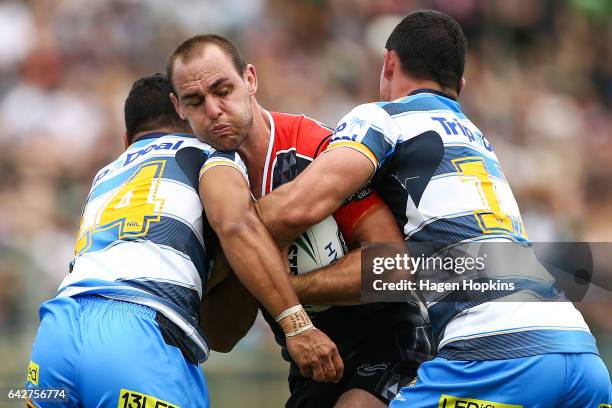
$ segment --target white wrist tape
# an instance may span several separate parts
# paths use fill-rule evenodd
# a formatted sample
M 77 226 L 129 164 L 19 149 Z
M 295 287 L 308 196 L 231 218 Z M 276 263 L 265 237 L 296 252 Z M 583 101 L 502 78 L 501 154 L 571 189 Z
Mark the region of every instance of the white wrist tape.
M 288 337 L 296 336 L 306 331 L 315 328 L 308 315 L 302 306 L 303 305 L 297 305 L 287 309 L 278 316 L 275 319 L 281 327 L 287 338 Z
M 287 333 L 285 333 L 285 336 L 288 337 L 293 337 L 298 335 L 308 330 L 313 329 L 315 328 L 313 324 L 311 322 L 310 324 L 294 331 Z
M 279 322 L 286 317 L 303 309 L 303 307 L 300 303 L 287 309 L 280 314 L 275 318 L 276 322 Z

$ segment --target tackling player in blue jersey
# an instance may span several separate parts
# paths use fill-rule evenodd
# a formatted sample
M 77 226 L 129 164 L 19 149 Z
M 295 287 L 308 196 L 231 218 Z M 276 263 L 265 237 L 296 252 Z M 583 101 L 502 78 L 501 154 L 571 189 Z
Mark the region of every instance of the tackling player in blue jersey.
M 381 102 L 359 105 L 339 122 L 326 153 L 319 156 L 301 175 L 262 198 L 258 204 L 259 214 L 277 242 L 289 242 L 307 227 L 320 221 L 338 208 L 344 199 L 369 182 L 391 208 L 408 243 L 434 243 L 441 249 L 476 242 L 505 242 L 519 251 L 530 250 L 518 207 L 490 144 L 480 131 L 462 112 L 457 98 L 465 83 L 463 75 L 467 41 L 458 23 L 443 13 L 426 10 L 410 13 L 394 30 L 387 41 L 380 81 Z M 415 385 L 403 388 L 390 406 L 394 408 L 456 408 L 463 407 L 532 408 L 598 408 L 610 405 L 610 378 L 596 348 L 595 341 L 579 312 L 557 291 L 548 292 L 522 276 L 514 294 L 529 296 L 535 292 L 545 301 L 503 302 L 499 298 L 482 296 L 480 300 L 467 303 L 458 301 L 426 302 L 439 347 L 438 357 L 421 365 Z
M 199 324 L 200 303 L 215 272 L 210 270 L 214 239 L 210 226 L 214 230 L 238 279 L 229 279 L 218 285 L 232 285 L 237 292 L 246 294 L 233 299 L 211 299 L 202 320 L 212 346 L 223 350 L 224 337 L 241 338 L 255 317 L 240 301 L 249 301 L 244 286 L 277 318 L 287 335 L 288 350 L 301 368 L 318 380 L 336 381 L 342 376 L 342 364 L 334 344 L 321 332 L 313 327 L 298 301 L 285 270 L 280 252 L 257 217 L 249 193 L 241 194 L 245 188 L 244 165 L 238 157 L 209 159 L 213 149 L 190 134 L 189 124 L 178 117 L 169 97 L 172 89 L 164 75 L 158 74 L 135 82 L 125 104 L 126 151 L 96 175 L 84 208 L 71 273 L 64 279 L 55 298 L 40 307 L 41 324 L 33 346 L 26 385 L 30 389 L 63 388 L 68 395 L 70 406 L 95 407 L 205 407 L 209 405 L 205 381 L 198 365 L 208 357 L 209 345 Z M 230 166 L 240 170 L 220 183 L 199 181 L 210 167 Z M 50 402 L 31 400 L 30 406 L 47 406 Z M 224 193 L 232 193 L 232 201 L 224 200 Z

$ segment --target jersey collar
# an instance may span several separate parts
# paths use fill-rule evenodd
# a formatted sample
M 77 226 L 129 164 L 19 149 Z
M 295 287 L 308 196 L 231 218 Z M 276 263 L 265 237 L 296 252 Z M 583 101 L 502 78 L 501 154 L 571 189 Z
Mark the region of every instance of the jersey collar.
M 272 176 L 268 174 L 270 172 L 270 168 L 272 157 L 272 153 L 274 149 L 275 133 L 275 125 L 274 120 L 270 112 L 266 110 L 264 110 L 268 117 L 270 125 L 270 136 L 268 148 L 266 155 L 266 159 L 264 165 L 262 180 L 261 198 L 267 194 L 268 185 L 272 183 Z
M 131 144 L 133 145 L 142 141 L 154 139 L 169 135 L 184 137 L 195 138 L 195 136 L 191 134 L 187 133 L 175 133 L 155 132 L 150 132 L 152 133 L 147 133 L 143 135 Z
M 417 89 L 411 92 L 409 95 L 410 96 L 422 93 L 430 93 L 450 99 L 457 102 L 457 98 L 451 96 L 440 91 L 432 89 L 423 88 L 421 89 Z
M 166 135 L 169 133 L 159 132 L 150 132 L 152 133 L 147 133 L 138 138 L 134 143 L 139 142 L 144 140 L 148 140 L 158 138 Z

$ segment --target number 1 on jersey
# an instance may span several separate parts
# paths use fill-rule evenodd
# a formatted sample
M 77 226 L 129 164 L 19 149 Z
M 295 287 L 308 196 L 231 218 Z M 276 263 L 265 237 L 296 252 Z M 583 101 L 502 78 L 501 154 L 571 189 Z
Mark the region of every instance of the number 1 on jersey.
M 484 234 L 485 233 L 508 233 L 522 235 L 523 227 L 516 228 L 512 218 L 502 212 L 500 201 L 496 193 L 489 173 L 483 158 L 478 156 L 472 156 L 451 160 L 459 174 L 468 178 L 468 181 L 476 179 L 476 184 L 480 194 L 489 209 L 487 210 L 475 210 L 474 215 Z

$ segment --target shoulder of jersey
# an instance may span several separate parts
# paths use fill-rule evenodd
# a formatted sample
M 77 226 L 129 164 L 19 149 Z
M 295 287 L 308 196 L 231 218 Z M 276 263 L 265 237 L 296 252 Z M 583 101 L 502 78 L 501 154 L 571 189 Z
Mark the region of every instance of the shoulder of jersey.
M 314 119 L 308 117 L 304 115 L 294 115 L 283 113 L 271 112 L 274 121 L 275 129 L 275 144 L 278 150 L 296 148 L 299 153 L 313 157 L 321 150 L 321 145 L 325 143 L 329 137 L 334 132 L 331 128 Z
M 449 111 L 457 108 L 455 101 L 429 93 L 420 93 L 413 95 L 407 96 L 394 101 L 376 102 L 373 104 L 379 107 L 389 115 L 392 116 L 400 115 L 410 113 L 438 111 Z
M 167 151 L 174 154 L 180 150 L 188 147 L 192 147 L 201 150 L 205 156 L 211 155 L 214 150 L 211 146 L 201 141 L 194 136 L 182 134 L 168 134 L 162 137 L 147 140 L 147 143 L 138 143 L 138 141 L 131 145 L 112 162 L 100 169 L 94 178 L 93 184 L 95 185 L 108 174 L 128 165 L 137 159 L 153 151 Z
M 374 102 L 358 105 L 341 120 L 335 132 L 347 133 L 354 129 L 363 129 L 372 128 L 387 135 L 396 134 L 403 134 L 402 139 L 407 140 L 426 131 L 434 129 L 437 122 L 431 117 L 440 114 L 449 114 L 454 115 L 453 108 L 436 96 L 431 94 L 418 94 L 405 97 L 395 101 Z
M 131 146 L 122 154 L 128 157 L 140 154 L 145 154 L 153 150 L 160 151 L 166 150 L 170 153 L 175 153 L 186 148 L 195 148 L 203 151 L 203 153 L 207 155 L 211 154 L 214 150 L 211 146 L 201 141 L 195 136 L 184 134 L 168 134 L 164 136 L 156 139 L 151 139 L 146 143 L 141 145 Z
M 201 141 L 195 136 L 189 136 L 182 134 L 171 134 L 166 137 L 172 137 L 182 139 L 186 142 L 186 146 L 195 147 L 199 148 L 209 153 L 215 150 L 211 146 L 206 143 Z
M 364 115 L 366 120 L 368 116 L 380 117 L 389 116 L 393 117 L 404 114 L 419 113 L 425 113 L 433 111 L 446 111 L 451 110 L 450 106 L 446 104 L 439 98 L 434 95 L 426 93 L 423 93 L 404 97 L 394 101 L 385 101 L 365 103 L 355 107 L 349 114 L 353 116 L 358 115 Z

